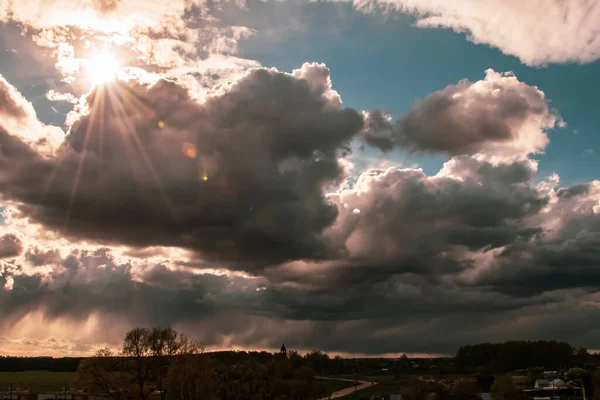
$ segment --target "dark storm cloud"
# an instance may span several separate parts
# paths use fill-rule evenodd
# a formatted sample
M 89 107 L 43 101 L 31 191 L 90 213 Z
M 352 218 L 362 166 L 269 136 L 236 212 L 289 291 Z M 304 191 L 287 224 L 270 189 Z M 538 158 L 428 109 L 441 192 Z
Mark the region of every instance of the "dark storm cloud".
M 50 260 L 30 276 L 20 274 L 25 270 L 18 265 L 5 277 L 0 278 L 0 284 L 6 283 L 7 276 L 12 280 L 11 290 L 0 290 L 0 314 L 4 323 L 9 324 L 32 311 L 43 310 L 48 322 L 60 317 L 62 321 L 82 321 L 92 313 L 119 320 L 126 319 L 131 325 L 175 325 L 187 329 L 210 346 L 223 346 L 227 343 L 239 346 L 274 346 L 284 340 L 295 348 L 306 350 L 317 347 L 329 351 L 352 351 L 374 353 L 393 351 L 452 351 L 461 343 L 459 335 L 447 337 L 430 333 L 428 345 L 415 343 L 410 335 L 427 327 L 429 318 L 436 318 L 436 326 L 450 328 L 452 321 L 458 320 L 474 329 L 480 327 L 479 320 L 488 322 L 489 318 L 525 308 L 557 303 L 552 298 L 516 299 L 502 294 L 470 292 L 453 285 L 437 286 L 416 275 L 390 276 L 387 281 L 374 284 L 359 282 L 347 285 L 333 285 L 312 290 L 287 288 L 260 278 L 228 277 L 171 270 L 160 263 L 139 265 L 140 260 L 120 261 L 105 248 L 92 251 L 74 250 L 62 257 Z M 104 332 L 96 332 L 96 340 L 105 340 Z M 351 335 L 359 328 L 364 334 Z M 71 263 L 69 269 L 60 267 Z
M 495 291 L 516 296 L 535 296 L 541 293 L 570 288 L 580 288 L 596 293 L 600 288 L 600 249 L 600 217 L 593 208 L 598 202 L 598 192 L 588 194 L 589 187 L 582 191 L 581 184 L 557 191 L 559 200 L 568 201 L 577 196 L 581 197 L 578 202 L 569 206 L 567 211 L 553 212 L 560 216 L 560 226 L 548 231 L 531 241 L 520 240 L 510 244 L 496 257 L 494 267 L 482 273 L 475 283 L 481 286 L 489 285 Z M 560 195 L 571 192 L 571 196 Z
M 6 234 L 0 238 L 0 259 L 14 257 L 20 255 L 23 249 L 21 240 L 17 236 L 13 234 Z
M 46 249 L 41 249 L 33 247 L 27 250 L 25 254 L 25 259 L 34 266 L 38 266 L 51 265 L 61 260 L 60 250 L 54 248 Z
M 562 198 L 569 198 L 574 196 L 578 196 L 587 193 L 589 189 L 589 185 L 587 184 L 578 184 L 565 188 L 561 188 L 557 191 L 557 195 Z
M 513 146 L 522 155 L 544 143 L 543 125 L 549 111 L 540 93 L 508 76 L 493 75 L 475 84 L 462 83 L 428 102 L 419 123 L 444 121 L 454 136 L 435 144 L 435 136 L 409 137 L 425 149 L 454 153 L 479 152 L 473 156 L 453 156 L 433 177 L 418 169 L 374 169 L 363 172 L 355 184 L 325 196 L 324 190 L 344 177 L 338 158 L 349 141 L 360 133 L 364 121 L 354 110 L 342 108 L 339 96 L 331 89 L 328 69 L 310 63 L 289 75 L 266 69 L 252 70 L 237 82 L 213 89 L 205 103 L 193 100 L 184 88 L 166 79 L 150 86 L 123 82 L 99 89 L 89 97 L 90 113 L 77 121 L 56 155 L 42 156 L 8 129 L 0 129 L 0 192 L 18 205 L 21 215 L 72 238 L 130 246 L 117 257 L 107 248 L 92 250 L 31 245 L 14 260 L 0 264 L 0 316 L 6 325 L 40 309 L 50 319 L 81 321 L 93 314 L 137 325 L 178 325 L 212 346 L 275 346 L 284 341 L 293 348 L 376 353 L 401 351 L 454 352 L 459 345 L 476 341 L 537 338 L 556 328 L 556 339 L 583 338 L 587 347 L 600 347 L 598 339 L 586 334 L 571 335 L 557 328 L 560 316 L 579 328 L 598 329 L 587 319 L 597 317 L 600 228 L 598 182 L 563 188 L 557 187 L 557 179 L 536 183 L 537 163 L 522 157 L 498 160 L 488 157 L 489 143 Z M 248 270 L 255 276 L 221 275 L 212 272 L 219 268 Z M 461 95 L 474 113 L 454 115 Z M 179 259 L 170 259 L 168 246 L 187 249 Z M 504 120 L 506 127 L 490 133 L 487 129 Z M 99 343 L 110 333 L 97 332 Z M 569 313 L 575 306 L 582 310 L 577 316 Z M 532 136 L 521 136 L 522 124 Z M 388 121 L 380 114 L 380 126 Z
M 520 150 L 525 153 L 539 151 L 545 146 L 546 140 L 541 128 L 553 126 L 556 121 L 549 109 L 544 94 L 536 88 L 520 82 L 513 76 L 508 74 L 502 75 L 489 70 L 485 79 L 474 83 L 465 80 L 428 95 L 423 100 L 416 103 L 400 118 L 393 123 L 390 117 L 377 110 L 366 113 L 365 126 L 365 140 L 371 145 L 387 152 L 397 147 L 412 151 L 443 152 L 453 154 L 475 153 L 489 145 L 516 142 L 523 142 Z M 536 122 L 525 137 L 522 132 L 532 121 Z
M 307 64 L 292 75 L 261 69 L 249 71 L 245 77 L 229 86 L 221 88 L 203 104 L 193 101 L 185 89 L 172 82 L 161 81 L 152 86 L 130 85 L 122 82 L 98 90 L 89 97 L 90 114 L 75 122 L 58 156 L 53 159 L 26 158 L 27 148 L 18 148 L 13 137 L 5 135 L 0 139 L 16 148 L 5 152 L 3 160 L 7 165 L 23 158 L 22 165 L 12 166 L 0 181 L 0 188 L 6 197 L 22 201 L 22 212 L 52 228 L 62 230 L 71 236 L 139 246 L 160 245 L 184 247 L 199 251 L 206 257 L 261 266 L 291 259 L 324 257 L 326 251 L 319 234 L 336 219 L 336 210 L 323 199 L 323 187 L 340 179 L 343 173 L 337 161 L 338 151 L 362 128 L 362 118 L 353 110 L 340 108 L 339 96 L 330 89 L 329 72 L 324 66 Z M 75 185 L 76 189 L 71 209 L 71 194 Z M 77 171 L 81 163 L 81 176 L 77 179 Z
M 369 170 L 361 176 L 354 188 L 329 196 L 339 209 L 339 216 L 330 233 L 335 240 L 343 242 L 351 259 L 371 260 L 382 263 L 396 272 L 401 272 L 404 268 L 422 273 L 443 274 L 470 267 L 470 260 L 463 257 L 465 251 L 488 250 L 510 244 L 520 237 L 534 235 L 536 230 L 524 230 L 519 221 L 524 218 L 538 213 L 548 200 L 528 184 L 534 172 L 528 162 L 517 162 L 507 165 L 493 166 L 487 162 L 464 156 L 450 160 L 438 176 L 432 177 L 425 175 L 421 170 L 407 169 Z
M 98 312 L 126 317 L 141 324 L 168 324 L 184 322 L 189 319 L 206 318 L 216 312 L 222 306 L 226 308 L 227 298 L 226 291 L 236 279 L 220 276 L 169 270 L 161 264 L 145 264 L 139 272 L 133 272 L 137 268 L 128 261 L 122 262 L 116 259 L 109 249 L 98 249 L 93 251 L 75 250 L 63 258 L 57 257 L 48 258 L 47 262 L 36 266 L 53 267 L 51 272 L 35 272 L 31 275 L 22 274 L 20 264 L 11 276 L 14 281 L 12 290 L 0 292 L 3 315 L 7 318 L 15 314 L 24 314 L 42 308 L 49 318 L 64 317 L 75 319 L 84 318 L 92 312 Z M 221 304 L 217 306 L 217 299 Z

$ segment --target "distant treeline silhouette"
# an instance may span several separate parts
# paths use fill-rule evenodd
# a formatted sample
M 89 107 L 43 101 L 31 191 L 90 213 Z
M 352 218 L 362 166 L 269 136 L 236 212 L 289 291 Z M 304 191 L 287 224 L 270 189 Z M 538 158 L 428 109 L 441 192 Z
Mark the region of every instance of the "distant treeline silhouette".
M 538 367 L 548 370 L 556 370 L 576 366 L 583 367 L 590 362 L 600 365 L 600 355 L 588 353 L 586 349 L 576 348 L 565 342 L 553 341 L 511 341 L 502 343 L 485 343 L 461 346 L 453 358 L 436 359 L 404 359 L 394 364 L 382 363 L 383 359 L 351 359 L 339 357 L 331 357 L 325 353 L 316 350 L 303 355 L 291 350 L 287 355 L 295 368 L 308 367 L 322 375 L 364 373 L 372 372 L 377 369 L 390 367 L 391 372 L 407 373 L 413 370 L 418 371 L 411 362 L 416 361 L 428 369 L 435 368 L 438 372 L 473 371 L 505 372 Z M 71 357 L 62 358 L 42 357 L 0 357 L 0 371 L 22 371 L 41 370 L 67 372 L 75 372 L 83 358 Z M 208 353 L 212 359 L 228 366 L 253 361 L 264 363 L 271 361 L 276 354 L 267 352 L 222 351 Z
M 16 372 L 42 370 L 60 372 L 73 372 L 77 371 L 78 366 L 82 358 L 63 358 L 41 357 L 0 357 L 0 371 L 7 372 Z
M 457 352 L 454 361 L 457 369 L 484 370 L 496 372 L 505 372 L 538 367 L 547 370 L 558 370 L 576 366 L 584 367 L 586 363 L 597 361 L 598 356 L 589 354 L 585 348 L 575 348 L 566 342 L 552 341 L 511 341 L 497 344 L 488 343 L 462 346 Z

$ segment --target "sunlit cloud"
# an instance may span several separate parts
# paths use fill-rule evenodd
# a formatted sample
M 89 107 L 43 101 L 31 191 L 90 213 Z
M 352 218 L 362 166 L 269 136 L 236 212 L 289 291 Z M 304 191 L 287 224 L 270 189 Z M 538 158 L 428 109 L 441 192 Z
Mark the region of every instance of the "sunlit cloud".
M 424 97 L 396 120 L 381 110 L 361 111 L 346 106 L 327 65 L 307 62 L 288 73 L 245 58 L 239 44 L 260 32 L 214 11 L 221 5 L 190 0 L 0 1 L 0 21 L 11 21 L 35 47 L 43 67 L 53 71 L 52 79 L 40 78 L 39 99 L 66 113 L 63 128 L 40 121 L 33 103 L 4 78 L 0 82 L 0 344 L 16 355 L 88 355 L 100 346 L 117 346 L 125 332 L 136 325 L 170 325 L 198 337 L 211 349 L 271 349 L 289 339 L 297 350 L 320 348 L 342 355 L 442 354 L 483 334 L 490 341 L 521 333 L 525 338 L 537 321 L 549 329 L 566 316 L 579 326 L 599 317 L 597 251 L 600 241 L 600 181 L 565 186 L 557 174 L 539 177 L 539 162 L 531 158 L 546 151 L 552 129 L 565 127 L 559 112 L 552 109 L 544 92 L 509 72 L 483 71 L 477 81 L 461 80 Z M 444 26 L 472 32 L 471 40 L 492 44 L 532 65 L 559 60 L 590 61 L 593 53 L 549 55 L 547 50 L 563 46 L 551 40 L 548 48 L 527 49 L 509 41 L 491 39 L 457 14 L 448 20 L 448 7 L 436 1 L 396 1 L 397 9 L 417 14 L 419 26 Z M 394 149 L 440 156 L 444 165 L 432 171 L 397 159 Z M 457 323 L 469 327 L 464 333 L 451 330 Z M 548 314 L 546 304 L 565 311 Z M 469 2 L 454 2 L 459 13 Z M 244 1 L 226 5 L 243 9 Z M 535 45 L 542 34 L 528 38 Z M 577 306 L 581 315 L 568 313 Z

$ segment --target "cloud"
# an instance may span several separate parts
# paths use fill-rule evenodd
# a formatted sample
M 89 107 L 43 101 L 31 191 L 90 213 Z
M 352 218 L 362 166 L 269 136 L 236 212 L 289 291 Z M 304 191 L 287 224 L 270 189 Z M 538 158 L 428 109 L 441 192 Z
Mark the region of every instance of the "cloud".
M 568 288 L 584 288 L 597 291 L 596 279 L 598 260 L 597 243 L 600 238 L 600 208 L 599 204 L 600 182 L 594 181 L 587 184 L 580 184 L 565 188 L 548 189 L 549 206 L 531 220 L 543 229 L 543 234 L 532 242 L 520 241 L 513 243 L 496 256 L 495 265 L 479 274 L 477 279 L 477 283 L 493 286 L 495 290 L 519 296 L 531 296 L 544 292 Z
M 31 103 L 26 100 L 13 86 L 8 83 L 4 77 L 0 74 L 0 133 L 3 131 L 10 131 L 12 135 L 32 147 L 45 154 L 51 153 L 61 144 L 64 139 L 64 132 L 58 127 L 43 124 L 38 120 L 34 109 Z M 0 148 L 0 152 L 7 149 Z
M 142 26 L 159 27 L 163 23 L 170 22 L 175 26 L 182 23 L 181 19 L 186 9 L 186 3 L 193 4 L 182 0 L 169 1 L 163 0 L 141 1 L 130 1 L 126 2 L 118 0 L 96 0 L 92 1 L 78 0 L 74 2 L 63 1 L 31 0 L 15 2 L 6 0 L 0 0 L 0 19 L 9 19 L 29 25 L 36 28 L 44 28 L 74 26 L 80 26 L 104 32 L 111 32 L 115 31 L 123 33 L 135 26 Z
M 22 244 L 20 240 L 16 235 L 12 234 L 6 234 L 0 238 L 0 259 L 6 258 L 15 257 L 21 254 L 22 250 Z
M 598 321 L 597 251 L 600 228 L 600 182 L 561 186 L 558 174 L 540 180 L 536 175 L 539 164 L 526 156 L 546 146 L 545 121 L 557 121 L 542 93 L 510 76 L 489 72 L 485 80 L 475 83 L 462 82 L 428 97 L 407 114 L 421 135 L 398 129 L 404 122 L 387 122 L 407 147 L 451 154 L 438 173 L 430 175 L 417 168 L 370 169 L 347 181 L 348 163 L 343 157 L 349 143 L 362 135 L 371 123 L 354 110 L 344 107 L 340 96 L 332 87 L 330 71 L 322 64 L 306 64 L 289 74 L 258 67 L 231 81 L 220 83 L 198 96 L 176 80 L 162 79 L 154 83 L 121 81 L 94 89 L 75 118 L 68 136 L 53 153 L 43 153 L 14 125 L 0 127 L 0 191 L 5 209 L 0 234 L 12 246 L 14 231 L 22 248 L 0 262 L 0 328 L 9 344 L 23 354 L 31 352 L 27 341 L 48 354 L 81 354 L 103 345 L 118 345 L 127 329 L 137 325 L 173 325 L 201 339 L 211 348 L 272 348 L 285 341 L 291 348 L 374 354 L 401 352 L 453 353 L 459 345 L 470 342 L 541 338 L 551 329 L 558 338 L 598 348 L 593 321 Z M 32 120 L 32 106 L 6 83 L 2 113 Z M 477 104 L 472 114 L 454 116 L 454 105 L 439 106 L 456 94 Z M 429 119 L 450 129 L 455 137 L 439 141 L 423 115 L 436 109 Z M 578 330 L 560 329 L 561 318 Z M 65 327 L 76 336 L 65 338 Z
M 554 327 L 559 316 L 568 317 L 574 326 L 585 326 L 587 319 L 598 314 L 592 307 L 585 308 L 576 316 L 560 312 L 576 304 L 595 300 L 593 293 L 567 292 L 523 298 L 474 288 L 469 290 L 450 282 L 439 284 L 417 274 L 390 274 L 379 282 L 361 280 L 334 282 L 340 273 L 329 266 L 325 272 L 332 278 L 329 282 L 313 275 L 319 269 L 312 267 L 313 274 L 304 273 L 297 279 L 312 280 L 320 284 L 311 288 L 293 288 L 284 284 L 291 276 L 284 277 L 279 266 L 267 272 L 266 276 L 253 278 L 230 275 L 217 275 L 201 271 L 175 269 L 167 263 L 148 263 L 143 260 L 122 258 L 104 248 L 84 250 L 73 248 L 61 257 L 29 270 L 25 259 L 10 271 L 11 289 L 0 290 L 1 328 L 10 341 L 5 347 L 12 353 L 83 355 L 102 345 L 118 346 L 126 330 L 136 325 L 169 324 L 202 340 L 212 349 L 272 349 L 283 341 L 292 348 L 304 351 L 317 347 L 328 351 L 375 354 L 409 351 L 431 353 L 452 353 L 459 344 L 479 340 L 501 340 L 511 336 L 530 338 L 543 326 Z M 557 331 L 557 338 L 574 336 Z M 29 350 L 22 347 L 25 341 L 31 342 Z M 44 332 L 39 332 L 40 321 L 44 321 Z M 89 347 L 87 351 L 78 348 L 83 343 Z M 73 334 L 66 338 L 65 327 Z M 359 329 L 364 335 L 353 335 Z
M 498 73 L 492 70 L 487 70 L 485 79 L 473 83 L 465 80 L 428 95 L 421 101 L 417 102 L 400 118 L 394 122 L 380 111 L 365 112 L 365 140 L 371 145 L 387 152 L 395 148 L 403 148 L 411 151 L 442 152 L 453 154 L 464 154 L 483 153 L 501 156 L 522 156 L 543 151 L 549 140 L 544 130 L 563 123 L 560 119 L 550 108 L 543 92 L 520 81 L 511 73 Z
M 353 188 L 329 195 L 329 199 L 338 206 L 339 216 L 328 234 L 348 252 L 348 258 L 357 264 L 364 275 L 356 279 L 380 279 L 373 269 L 383 272 L 382 278 L 395 273 L 418 273 L 434 277 L 446 274 L 455 274 L 472 267 L 474 252 L 490 252 L 521 239 L 526 240 L 540 232 L 538 228 L 525 226 L 518 222 L 537 213 L 547 204 L 547 199 L 529 184 L 535 172 L 536 165 L 529 162 L 516 162 L 498 166 L 466 156 L 452 158 L 436 176 L 426 176 L 422 170 L 390 168 L 386 170 L 370 170 L 362 174 Z M 373 268 L 362 268 L 365 263 Z
M 427 28 L 447 28 L 466 35 L 469 41 L 479 44 L 485 44 L 497 48 L 505 54 L 516 56 L 525 64 L 536 66 L 552 63 L 562 63 L 569 62 L 590 63 L 600 58 L 600 29 L 596 23 L 600 18 L 600 3 L 594 1 L 564 0 L 539 0 L 524 2 L 517 0 L 497 0 L 487 1 L 483 4 L 477 0 L 383 0 L 375 3 L 363 0 L 357 0 L 353 3 L 363 10 L 371 10 L 374 3 L 418 16 L 416 26 Z
M 87 98 L 89 113 L 73 124 L 69 134 L 56 157 L 44 159 L 14 137 L 0 134 L 6 168 L 0 179 L 0 188 L 6 198 L 21 202 L 21 212 L 47 226 L 77 238 L 140 246 L 175 246 L 196 250 L 208 258 L 250 264 L 243 268 L 261 268 L 269 264 L 299 258 L 321 258 L 327 255 L 320 233 L 336 219 L 336 211 L 324 198 L 323 187 L 342 179 L 342 169 L 337 160 L 341 149 L 362 129 L 362 119 L 356 111 L 342 108 L 339 96 L 331 88 L 328 68 L 318 64 L 307 64 L 290 75 L 267 69 L 254 69 L 235 82 L 219 87 L 202 103 L 190 97 L 186 89 L 171 81 L 160 81 L 153 85 L 120 82 L 98 89 Z
M 74 103 L 72 95 L 78 98 L 89 91 L 93 82 L 86 69 L 90 59 L 101 52 L 109 52 L 117 58 L 120 69 L 119 74 L 137 78 L 144 76 L 155 81 L 161 77 L 176 78 L 198 88 L 209 82 L 212 86 L 220 80 L 226 81 L 235 79 L 248 68 L 261 66 L 258 62 L 237 57 L 239 41 L 254 35 L 254 29 L 227 21 L 217 15 L 221 12 L 220 2 L 201 3 L 197 1 L 134 0 L 125 2 L 118 0 L 78 0 L 74 2 L 39 0 L 30 0 L 18 2 L 0 0 L 0 22 L 7 22 L 18 29 L 21 36 L 35 43 L 36 61 L 42 65 L 46 79 L 42 85 Z M 61 76 L 62 82 L 53 82 L 49 79 L 57 70 Z M 238 2 L 229 2 L 228 9 L 237 9 L 244 6 Z M 49 72 L 48 67 L 57 69 Z M 34 72 L 40 74 L 40 67 Z

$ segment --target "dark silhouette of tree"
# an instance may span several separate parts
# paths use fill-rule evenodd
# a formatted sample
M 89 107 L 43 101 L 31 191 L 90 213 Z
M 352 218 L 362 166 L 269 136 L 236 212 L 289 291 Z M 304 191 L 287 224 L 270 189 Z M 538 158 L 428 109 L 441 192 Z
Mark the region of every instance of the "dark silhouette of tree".
M 132 399 L 147 400 L 150 394 L 157 390 L 160 394 L 161 400 L 167 400 L 168 388 L 167 380 L 170 366 L 177 361 L 179 357 L 202 353 L 204 347 L 171 328 L 136 328 L 128 332 L 124 340 L 122 352 L 116 356 L 110 349 L 101 350 L 93 357 L 82 362 L 78 370 L 78 383 L 89 390 L 100 391 L 108 394 L 116 400 Z
M 592 380 L 593 384 L 593 400 L 600 400 L 600 369 L 599 369 L 594 372 Z
M 487 370 L 497 372 L 506 372 L 533 367 L 542 366 L 547 369 L 558 370 L 572 366 L 577 352 L 572 346 L 567 343 L 554 341 L 513 341 L 497 344 L 485 343 L 460 347 L 455 358 L 456 365 L 463 370 Z
M 96 352 L 95 356 L 84 360 L 80 363 L 76 379 L 77 385 L 84 388 L 88 391 L 94 393 L 100 392 L 106 394 L 115 400 L 126 400 L 134 398 L 134 394 L 135 388 L 132 386 L 130 381 L 123 372 L 125 367 L 124 359 L 114 354 L 109 348 L 104 348 Z
M 511 397 L 516 391 L 512 377 L 508 375 L 506 375 L 497 378 L 492 386 L 491 390 L 492 398 L 495 400 L 504 400 Z
M 483 393 L 487 393 L 490 392 L 495 379 L 493 375 L 487 372 L 483 372 L 477 375 L 476 374 L 476 379 L 479 390 L 479 392 Z
M 480 391 L 477 385 L 476 381 L 466 378 L 462 378 L 455 381 L 452 386 L 451 390 L 452 394 L 460 398 L 468 398 L 472 397 Z

